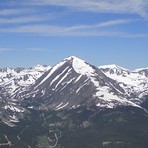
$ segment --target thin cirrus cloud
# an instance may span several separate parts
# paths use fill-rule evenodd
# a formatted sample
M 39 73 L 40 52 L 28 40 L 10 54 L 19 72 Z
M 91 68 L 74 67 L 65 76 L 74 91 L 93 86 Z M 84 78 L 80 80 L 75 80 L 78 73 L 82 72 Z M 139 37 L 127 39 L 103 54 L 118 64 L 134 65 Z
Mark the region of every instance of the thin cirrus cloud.
M 34 52 L 43 51 L 43 49 L 37 48 L 28 48 L 24 50 L 29 51 L 33 51 Z
M 136 20 L 121 19 L 117 19 L 119 20 L 114 20 L 102 22 L 96 24 L 86 25 L 82 25 L 64 26 L 60 26 L 42 25 L 23 25 L 19 27 L 15 28 L 0 29 L 1 32 L 5 32 L 30 33 L 38 34 L 42 35 L 51 36 L 67 36 L 65 35 L 72 36 L 103 36 L 101 35 L 107 36 L 111 36 L 111 35 L 115 36 L 125 34 L 119 31 L 113 31 L 109 29 L 107 32 L 107 28 L 110 27 L 119 25 L 128 24 L 135 21 Z M 103 32 L 102 28 L 106 28 Z
M 1 10 L 0 11 L 0 16 L 2 16 L 5 15 L 3 16 L 8 15 L 12 15 L 19 14 L 21 11 L 17 9 L 3 9 Z
M 1 9 L 0 12 L 0 16 L 10 16 L 15 15 L 26 14 L 35 13 L 35 10 L 31 8 L 20 8 L 22 9 L 18 8 L 8 8 L 10 9 L 6 8 L 8 9 Z
M 32 16 L 21 16 L 23 17 L 18 17 L 4 18 L 0 18 L 0 24 L 11 24 L 14 23 L 12 24 L 19 23 L 24 23 L 37 22 L 41 22 L 47 20 L 47 18 L 46 17 Z
M 148 13 L 147 8 L 148 10 L 148 1 L 146 0 L 82 0 L 84 1 L 80 0 L 30 0 L 28 4 L 31 5 L 52 5 L 61 6 L 65 7 L 70 8 L 81 11 L 91 11 L 96 12 L 113 13 L 126 13 L 137 14 L 143 17 L 146 17 Z
M 0 52 L 13 51 L 16 49 L 8 48 L 0 48 Z
M 55 17 L 54 14 L 42 14 L 40 10 L 32 8 L 24 8 L 26 7 L 22 8 L 21 7 L 19 8 L 15 8 L 5 9 L 1 9 L 0 12 L 0 24 L 13 24 L 28 23 L 37 22 L 35 23 L 40 22 L 44 22 L 51 19 Z
M 144 37 L 148 35 L 141 33 L 137 34 L 131 34 L 129 29 L 122 31 L 122 27 L 119 29 L 120 26 L 125 25 L 133 25 L 133 22 L 140 21 L 140 19 L 116 19 L 105 21 L 101 20 L 99 23 L 89 24 L 85 24 L 82 18 L 82 22 L 75 22 L 75 24 L 67 24 L 68 18 L 64 19 L 62 23 L 57 23 L 61 12 L 57 9 L 53 9 L 52 6 L 56 6 L 60 7 L 69 8 L 65 10 L 67 13 L 73 11 L 82 11 L 83 14 L 86 11 L 98 13 L 112 13 L 121 14 L 119 13 L 128 14 L 136 14 L 143 18 L 146 18 L 148 11 L 147 12 L 148 4 L 147 0 L 117 0 L 83 0 L 85 1 L 79 0 L 23 0 L 25 1 L 15 0 L 16 1 L 11 0 L 11 8 L 7 9 L 0 10 L 0 32 L 19 33 L 23 33 L 43 35 L 52 36 L 67 36 L 65 35 L 72 36 L 108 36 L 131 37 Z M 15 8 L 12 7 L 15 3 Z M 43 10 L 45 6 L 45 11 Z M 81 18 L 78 19 L 81 20 Z
M 148 1 L 146 0 L 24 0 L 22 1 L 18 0 L 14 0 L 16 1 L 12 1 L 11 5 L 14 4 L 12 5 L 30 6 L 57 6 L 62 7 L 69 8 L 75 11 L 86 11 L 106 13 L 119 13 L 132 14 L 136 14 L 141 16 L 142 17 L 147 17 L 148 13 Z
M 91 29 L 95 29 L 105 27 L 109 27 L 119 25 L 128 24 L 136 21 L 137 20 L 123 19 L 119 19 L 115 20 L 112 20 L 99 23 L 91 25 L 80 25 L 69 27 L 65 30 L 73 30 L 74 31 L 88 29 L 86 30 Z

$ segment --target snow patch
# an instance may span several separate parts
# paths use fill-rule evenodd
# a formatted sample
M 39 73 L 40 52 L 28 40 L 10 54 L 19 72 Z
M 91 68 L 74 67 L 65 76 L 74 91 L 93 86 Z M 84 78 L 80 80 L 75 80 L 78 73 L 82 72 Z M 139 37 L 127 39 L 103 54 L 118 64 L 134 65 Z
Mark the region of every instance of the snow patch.
M 3 107 L 5 110 L 9 109 L 14 112 L 24 112 L 24 110 L 22 109 L 20 109 L 16 107 L 10 105 L 6 105 Z
M 91 76 L 96 76 L 95 71 L 92 67 L 83 60 L 80 59 L 76 57 L 72 57 L 73 59 L 72 65 L 74 69 L 77 73 L 82 75 L 86 75 L 90 77 Z
M 55 110 L 59 110 L 65 107 L 70 103 L 68 101 L 67 103 L 63 105 L 63 101 L 57 108 L 56 106 L 57 109 Z

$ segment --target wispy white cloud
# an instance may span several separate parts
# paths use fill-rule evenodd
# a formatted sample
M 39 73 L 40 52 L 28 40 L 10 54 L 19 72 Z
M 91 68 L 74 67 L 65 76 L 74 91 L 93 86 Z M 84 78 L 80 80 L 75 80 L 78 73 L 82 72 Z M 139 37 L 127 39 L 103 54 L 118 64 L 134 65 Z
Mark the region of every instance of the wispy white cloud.
M 4 24 L 17 23 L 17 24 L 20 23 L 25 23 L 36 22 L 40 22 L 46 20 L 47 20 L 47 18 L 43 16 L 44 17 L 39 16 L 41 17 L 37 16 L 21 16 L 23 17 L 18 17 L 4 18 L 0 18 L 0 24 Z
M 35 7 L 33 6 L 47 6 L 49 5 L 60 6 L 72 9 L 78 11 L 90 11 L 94 12 L 113 13 L 120 13 L 133 14 L 137 14 L 143 17 L 147 17 L 148 15 L 148 1 L 146 0 L 24 0 L 22 1 L 16 0 L 9 3 L 9 4 L 17 6 L 23 5 L 24 7 L 26 4 L 27 8 L 29 6 Z M 9 14 L 9 11 L 8 12 Z
M 0 48 L 0 52 L 13 51 L 16 49 L 8 48 Z
M 24 50 L 31 51 L 38 52 L 39 51 L 43 51 L 43 49 L 37 48 L 28 48 Z
M 82 0 L 28 0 L 24 0 L 18 3 L 19 0 L 14 0 L 11 4 L 15 5 L 15 9 L 13 8 L 0 10 L 0 32 L 7 32 L 33 34 L 53 36 L 120 36 L 130 36 L 130 30 L 126 29 L 127 33 L 124 31 L 122 31 L 122 25 L 126 25 L 128 24 L 133 25 L 135 21 L 140 21 L 136 19 L 119 19 L 106 21 L 93 24 L 88 24 L 83 23 L 83 19 L 79 18 L 73 25 L 70 21 L 64 20 L 62 22 L 62 17 L 58 22 L 57 15 L 61 13 L 58 9 L 54 9 L 54 14 L 52 6 L 58 6 L 68 8 L 65 12 L 69 12 L 69 9 L 76 11 L 88 11 L 102 13 L 114 13 L 137 14 L 145 18 L 148 14 L 148 0 Z M 139 36 L 137 33 L 137 36 L 145 37 L 145 34 L 141 33 Z M 53 17 L 57 18 L 53 21 L 49 20 L 55 18 Z M 121 29 L 115 29 L 115 27 L 119 28 Z M 22 7 L 22 11 L 20 11 L 21 9 Z M 69 15 L 66 19 L 68 19 Z M 45 12 L 44 10 L 45 7 Z
M 27 33 L 36 34 L 44 36 L 105 36 L 122 37 L 132 37 L 132 34 L 127 33 L 122 31 L 112 29 L 113 26 L 118 26 L 128 24 L 136 21 L 138 20 L 122 19 L 116 19 L 118 20 L 113 20 L 102 22 L 96 24 L 86 25 L 81 25 L 65 26 L 61 26 L 43 25 L 23 25 L 16 28 L 14 28 L 0 29 L 0 32 L 6 32 L 23 33 Z M 33 48 L 31 49 L 27 49 L 30 50 L 39 51 L 40 49 Z M 143 35 L 139 37 L 144 37 L 144 35 Z M 133 36 L 134 38 L 134 35 Z
M 44 11 L 44 9 L 33 7 L 35 6 L 29 7 L 27 7 L 23 5 L 23 6 L 18 7 L 17 5 L 16 8 L 12 8 L 2 9 L 0 11 L 0 24 L 15 24 L 17 25 L 21 23 L 37 23 L 35 24 L 41 23 L 45 23 L 46 21 L 46 23 L 50 20 L 54 18 L 56 18 L 56 16 L 57 14 L 53 12 L 48 12 Z
M 119 25 L 128 24 L 133 22 L 137 20 L 123 19 L 116 19 L 118 20 L 113 20 L 102 22 L 96 24 L 90 25 L 80 25 L 69 27 L 65 30 L 73 30 L 73 31 L 77 30 L 92 29 L 90 30 L 104 27 L 110 27 Z
M 4 9 L 0 10 L 0 15 L 8 15 L 19 14 L 20 12 L 20 10 L 16 9 Z
M 81 11 L 91 11 L 98 12 L 115 13 L 123 13 L 130 14 L 128 13 L 136 14 L 141 15 L 139 16 L 146 17 L 148 14 L 148 1 L 146 0 L 82 0 L 84 1 L 80 0 L 30 0 L 28 4 L 37 5 L 53 5 L 66 7 Z
M 15 15 L 26 14 L 35 13 L 35 10 L 31 8 L 8 8 L 10 9 L 6 8 L 8 9 L 1 9 L 0 12 L 0 16 L 8 16 Z

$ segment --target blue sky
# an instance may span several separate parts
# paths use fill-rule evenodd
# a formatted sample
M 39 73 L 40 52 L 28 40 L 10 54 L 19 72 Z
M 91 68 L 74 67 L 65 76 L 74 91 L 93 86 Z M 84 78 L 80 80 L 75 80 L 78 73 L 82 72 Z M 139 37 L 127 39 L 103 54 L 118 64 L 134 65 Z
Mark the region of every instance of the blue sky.
M 116 64 L 126 68 L 133 69 L 143 67 L 148 67 L 148 18 L 148 0 L 79 0 L 8 0 L 0 0 L 0 60 L 1 58 L 0 67 L 29 67 L 38 64 L 54 65 L 66 57 L 73 55 L 77 56 L 96 66 L 110 64 Z

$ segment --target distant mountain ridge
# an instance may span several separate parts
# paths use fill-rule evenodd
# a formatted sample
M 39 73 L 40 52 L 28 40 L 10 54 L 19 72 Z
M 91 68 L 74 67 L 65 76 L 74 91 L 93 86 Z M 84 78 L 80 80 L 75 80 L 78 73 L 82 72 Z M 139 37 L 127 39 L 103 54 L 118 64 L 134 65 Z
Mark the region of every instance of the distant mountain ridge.
M 147 97 L 148 91 L 148 68 L 137 69 L 132 71 L 130 70 L 125 69 L 121 67 L 114 65 L 107 65 L 105 66 L 100 66 L 99 69 L 108 77 L 117 81 L 119 85 L 123 88 L 130 98 L 130 100 L 132 100 L 138 103 L 139 100 L 139 105 L 143 100 L 143 98 Z
M 0 69 L 0 86 L 4 88 L 6 92 L 7 93 L 11 95 L 9 96 L 13 96 L 14 93 L 18 90 L 31 85 L 46 71 L 50 69 L 50 66 L 36 65 L 36 66 L 29 68 L 16 68 L 14 69 L 10 68 L 6 68 Z

